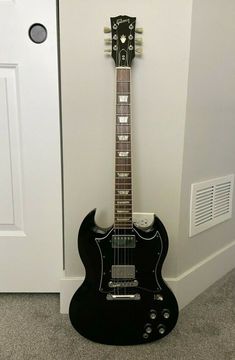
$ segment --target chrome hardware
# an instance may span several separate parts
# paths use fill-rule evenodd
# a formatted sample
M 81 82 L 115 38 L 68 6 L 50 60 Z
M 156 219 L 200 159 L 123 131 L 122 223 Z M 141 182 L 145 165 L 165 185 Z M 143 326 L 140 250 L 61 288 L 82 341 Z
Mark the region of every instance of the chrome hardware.
M 133 39 L 133 35 L 130 34 L 128 37 L 129 40 L 132 40 Z
M 136 47 L 135 52 L 137 55 L 141 55 L 143 52 L 142 48 L 137 48 Z
M 114 51 L 117 51 L 117 45 L 114 45 L 113 48 Z
M 130 31 L 131 30 L 134 28 L 133 24 L 130 24 L 129 27 Z
M 133 46 L 131 45 L 129 45 L 128 49 L 131 50 L 133 50 Z
M 112 265 L 111 273 L 112 279 L 134 279 L 135 277 L 135 265 Z
M 150 336 L 146 333 L 144 333 L 143 336 L 144 339 L 146 339 Z
M 138 285 L 138 281 L 136 280 L 132 280 L 134 281 L 109 281 L 108 285 L 109 285 L 110 288 L 122 287 L 126 288 L 127 287 L 137 287 Z
M 128 294 L 122 295 L 110 294 L 110 293 L 106 295 L 106 299 L 109 300 L 139 300 L 141 299 L 140 294 L 136 293 L 137 294 Z
M 106 55 L 111 55 L 112 50 L 110 49 L 105 49 L 104 51 Z
M 114 34 L 113 39 L 115 40 L 119 39 L 118 38 L 117 34 Z
M 154 300 L 161 301 L 163 301 L 163 296 L 160 294 L 154 294 Z
M 111 33 L 111 28 L 110 27 L 106 27 L 105 25 L 104 29 L 104 33 Z
M 110 45 L 112 42 L 112 40 L 110 39 L 104 39 L 104 41 L 106 45 Z
M 114 31 L 115 30 L 118 28 L 117 24 L 114 24 L 113 27 Z
M 138 45 L 142 45 L 143 44 L 143 40 L 141 39 L 135 39 L 135 44 Z
M 143 28 L 136 28 L 135 31 L 136 33 L 141 34 L 143 33 Z

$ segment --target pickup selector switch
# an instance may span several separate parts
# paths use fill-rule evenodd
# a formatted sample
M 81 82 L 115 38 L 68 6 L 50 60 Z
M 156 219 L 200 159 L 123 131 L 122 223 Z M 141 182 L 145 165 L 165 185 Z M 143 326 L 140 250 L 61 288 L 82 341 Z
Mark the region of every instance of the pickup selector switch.
M 150 310 L 150 314 L 149 315 L 151 320 L 155 320 L 157 316 L 157 314 L 155 310 Z

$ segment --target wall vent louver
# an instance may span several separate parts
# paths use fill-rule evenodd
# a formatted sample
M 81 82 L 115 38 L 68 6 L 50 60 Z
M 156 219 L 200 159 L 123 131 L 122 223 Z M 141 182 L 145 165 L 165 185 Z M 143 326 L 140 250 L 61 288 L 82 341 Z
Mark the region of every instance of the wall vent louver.
M 214 179 L 198 183 L 191 184 L 191 193 L 190 216 L 190 223 L 189 236 L 192 236 L 228 219 L 232 217 L 232 199 L 233 193 L 234 175 L 230 175 Z

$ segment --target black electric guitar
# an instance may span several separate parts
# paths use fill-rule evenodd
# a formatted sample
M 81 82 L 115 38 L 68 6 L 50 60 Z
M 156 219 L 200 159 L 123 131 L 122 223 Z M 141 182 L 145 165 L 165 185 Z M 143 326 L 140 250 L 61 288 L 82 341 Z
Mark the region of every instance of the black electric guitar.
M 152 225 L 147 228 L 137 228 L 132 222 L 132 177 L 131 154 L 131 65 L 136 51 L 135 44 L 140 44 L 141 40 L 135 38 L 135 32 L 142 33 L 141 29 L 135 29 L 136 18 L 125 16 L 111 17 L 111 29 L 105 28 L 105 32 L 112 32 L 109 41 L 112 46 L 111 54 L 115 62 L 116 70 L 116 140 L 114 225 L 107 229 L 100 228 L 94 221 L 95 210 L 91 211 L 82 222 L 78 237 L 78 246 L 80 255 L 86 270 L 85 280 L 76 292 L 71 300 L 69 312 L 71 322 L 75 329 L 85 337 L 96 342 L 107 344 L 124 345 L 147 343 L 161 338 L 168 334 L 175 326 L 178 316 L 178 306 L 175 297 L 162 278 L 161 269 L 168 250 L 168 240 L 167 233 L 161 221 L 155 216 Z

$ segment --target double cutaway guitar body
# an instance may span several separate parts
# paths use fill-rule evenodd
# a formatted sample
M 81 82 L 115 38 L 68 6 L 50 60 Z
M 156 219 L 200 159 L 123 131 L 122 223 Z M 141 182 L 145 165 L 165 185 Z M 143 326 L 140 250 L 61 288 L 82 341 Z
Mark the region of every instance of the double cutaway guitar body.
M 73 326 L 83 336 L 93 341 L 106 344 L 119 345 L 126 345 L 139 344 L 154 341 L 167 335 L 175 326 L 178 316 L 178 306 L 175 297 L 163 280 L 161 270 L 168 248 L 168 239 L 166 231 L 161 221 L 155 216 L 152 225 L 144 230 L 134 226 L 133 229 L 125 230 L 111 228 L 107 229 L 99 228 L 94 221 L 95 211 L 94 209 L 84 220 L 80 228 L 78 239 L 79 253 L 86 270 L 86 276 L 84 282 L 74 295 L 70 305 L 69 315 Z
M 178 316 L 178 306 L 175 297 L 163 280 L 161 273 L 162 266 L 168 250 L 168 238 L 167 233 L 161 221 L 155 215 L 152 225 L 147 228 L 137 228 L 133 222 L 132 199 L 132 158 L 131 135 L 131 64 L 136 52 L 140 54 L 140 48 L 135 49 L 136 44 L 141 45 L 142 39 L 135 39 L 135 33 L 142 33 L 142 28 L 135 28 L 136 18 L 123 15 L 111 18 L 111 28 L 105 28 L 105 32 L 111 33 L 111 39 L 106 39 L 108 44 L 113 45 L 109 51 L 114 60 L 116 69 L 116 92 L 115 173 L 114 210 L 114 225 L 106 230 L 97 226 L 95 222 L 95 210 L 88 214 L 83 221 L 79 230 L 78 245 L 80 255 L 86 270 L 85 280 L 76 292 L 71 300 L 69 312 L 71 323 L 78 332 L 87 338 L 96 342 L 115 345 L 130 345 L 150 342 L 166 336 L 175 326 Z

